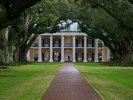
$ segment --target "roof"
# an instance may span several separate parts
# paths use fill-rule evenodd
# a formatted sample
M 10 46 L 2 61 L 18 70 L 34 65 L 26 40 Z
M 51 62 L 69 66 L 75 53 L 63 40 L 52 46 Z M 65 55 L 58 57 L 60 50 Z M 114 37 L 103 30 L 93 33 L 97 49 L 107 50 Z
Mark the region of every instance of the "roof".
M 54 33 L 44 33 L 39 35 L 44 36 L 52 36 L 50 35 L 55 36 L 64 36 L 62 35 L 67 36 L 74 36 L 72 35 L 79 36 L 87 36 L 87 34 L 82 32 L 58 32 Z

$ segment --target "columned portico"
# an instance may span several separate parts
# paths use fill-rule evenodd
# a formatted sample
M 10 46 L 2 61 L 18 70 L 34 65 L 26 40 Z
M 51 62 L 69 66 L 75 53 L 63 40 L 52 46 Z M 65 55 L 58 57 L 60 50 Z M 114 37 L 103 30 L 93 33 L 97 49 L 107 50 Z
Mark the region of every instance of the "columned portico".
M 84 36 L 84 58 L 83 62 L 87 62 L 87 38 L 88 37 Z
M 51 34 L 47 33 L 39 35 L 37 39 L 32 46 L 27 54 L 27 59 L 29 59 L 29 61 L 38 61 L 38 62 L 47 61 L 51 62 L 58 61 L 62 62 L 69 61 L 75 62 L 77 61 L 81 61 L 85 62 L 90 61 L 99 62 L 98 56 L 101 57 L 102 55 L 102 61 L 108 61 L 110 58 L 110 52 L 108 48 L 106 47 L 100 47 L 100 45 L 98 45 L 99 39 L 91 39 L 91 37 L 87 36 L 88 35 L 84 33 L 72 32 L 65 32 L 63 33 L 55 33 Z M 101 56 L 101 52 L 102 50 L 102 54 Z M 37 59 L 38 57 L 38 60 Z
M 76 43 L 75 39 L 75 35 L 73 35 L 73 62 L 76 62 L 75 55 L 75 43 Z
M 94 62 L 99 62 L 98 59 L 98 43 L 99 39 L 95 39 L 95 55 L 94 59 L 95 57 Z
M 64 62 L 64 35 L 62 35 L 61 38 L 61 62 Z
M 53 62 L 53 36 L 51 34 L 50 39 L 50 58 L 49 62 Z
M 38 39 L 38 62 L 42 62 L 42 56 L 41 45 L 42 45 L 41 36 L 39 36 Z

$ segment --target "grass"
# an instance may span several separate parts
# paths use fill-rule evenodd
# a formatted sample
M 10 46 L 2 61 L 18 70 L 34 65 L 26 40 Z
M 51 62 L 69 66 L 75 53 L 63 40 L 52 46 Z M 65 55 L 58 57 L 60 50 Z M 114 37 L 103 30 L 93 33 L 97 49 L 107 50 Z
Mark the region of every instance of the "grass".
M 113 67 L 106 65 L 98 63 L 84 63 L 80 62 L 82 63 L 75 63 L 77 67 L 82 74 L 89 83 L 94 89 L 101 97 L 104 100 L 133 100 L 133 67 L 126 67 L 118 66 L 120 67 L 113 66 Z
M 62 64 L 63 63 L 33 63 L 33 64 L 18 66 L 10 67 L 7 69 L 0 69 L 0 100 L 40 100 L 41 98 L 44 94 L 51 82 L 55 76 L 57 72 Z

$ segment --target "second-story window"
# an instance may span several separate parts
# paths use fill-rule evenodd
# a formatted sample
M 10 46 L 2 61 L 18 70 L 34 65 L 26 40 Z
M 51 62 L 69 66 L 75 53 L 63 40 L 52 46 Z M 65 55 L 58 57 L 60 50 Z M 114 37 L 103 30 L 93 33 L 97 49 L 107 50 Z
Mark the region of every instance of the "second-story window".
M 79 39 L 78 44 L 82 44 L 82 39 Z
M 88 44 L 92 44 L 92 39 L 88 39 Z
M 78 39 L 77 43 L 77 47 L 82 47 L 83 45 L 83 39 Z
M 49 39 L 45 39 L 44 42 L 45 44 L 49 44 Z
M 57 44 L 59 44 L 59 39 L 54 39 L 54 43 Z

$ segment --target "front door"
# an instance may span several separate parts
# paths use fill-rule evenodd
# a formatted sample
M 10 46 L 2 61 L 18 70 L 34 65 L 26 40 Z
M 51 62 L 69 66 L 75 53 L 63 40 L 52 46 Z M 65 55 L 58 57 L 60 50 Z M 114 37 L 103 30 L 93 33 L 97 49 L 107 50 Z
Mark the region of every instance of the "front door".
M 64 58 L 66 62 L 71 62 L 72 60 L 72 51 L 70 50 L 65 50 L 65 53 Z

